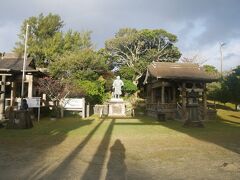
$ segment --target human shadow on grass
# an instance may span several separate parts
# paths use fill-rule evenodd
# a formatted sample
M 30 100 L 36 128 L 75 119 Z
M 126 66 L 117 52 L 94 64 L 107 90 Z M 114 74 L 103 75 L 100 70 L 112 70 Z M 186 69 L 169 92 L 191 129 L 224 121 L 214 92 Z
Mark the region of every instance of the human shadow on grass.
M 110 149 L 111 154 L 107 165 L 107 171 L 106 180 L 125 180 L 127 179 L 126 175 L 127 167 L 125 163 L 125 151 L 126 151 L 124 146 L 121 140 L 117 139 L 114 144 Z

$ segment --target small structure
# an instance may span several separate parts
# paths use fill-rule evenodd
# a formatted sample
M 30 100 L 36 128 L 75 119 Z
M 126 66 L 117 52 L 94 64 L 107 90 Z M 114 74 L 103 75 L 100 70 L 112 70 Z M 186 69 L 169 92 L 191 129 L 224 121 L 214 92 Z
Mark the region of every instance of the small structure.
M 4 55 L 0 60 L 0 65 L 1 87 L 1 92 L 4 92 L 1 94 L 0 103 L 0 121 L 4 119 L 5 114 L 5 110 L 7 106 L 16 106 L 17 104 L 17 98 L 22 96 L 21 95 L 22 79 L 23 57 L 17 57 L 11 54 L 9 55 L 11 56 Z M 45 74 L 37 70 L 36 71 L 35 65 L 33 60 L 29 59 L 27 59 L 26 64 L 26 78 L 24 82 L 24 86 L 25 92 L 24 97 L 26 98 L 30 98 L 35 96 L 39 96 L 39 94 L 36 87 L 34 85 L 36 81 L 37 83 L 38 78 L 45 76 Z
M 62 99 L 60 103 L 63 108 L 62 111 L 62 116 L 64 116 L 64 112 L 65 110 L 70 111 L 76 111 L 80 113 L 82 118 L 85 118 L 86 117 L 85 106 L 85 98 L 65 98 L 63 99 Z M 87 118 L 89 116 L 88 114 Z
M 108 116 L 126 116 L 126 103 L 122 100 L 124 99 L 118 98 L 112 98 L 108 103 Z
M 146 93 L 146 110 L 148 115 L 156 117 L 160 119 L 179 119 L 185 121 L 185 125 L 186 124 L 194 122 L 198 122 L 201 124 L 202 121 L 207 119 L 210 112 L 207 106 L 206 84 L 211 82 L 216 81 L 216 78 L 211 77 L 207 74 L 196 64 L 179 63 L 155 62 L 147 67 L 147 72 L 145 76 L 144 82 Z

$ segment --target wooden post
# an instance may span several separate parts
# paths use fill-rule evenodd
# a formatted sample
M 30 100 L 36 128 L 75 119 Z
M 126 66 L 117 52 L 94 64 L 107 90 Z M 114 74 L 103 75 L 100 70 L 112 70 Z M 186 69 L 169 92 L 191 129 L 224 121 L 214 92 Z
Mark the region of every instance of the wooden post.
M 88 103 L 86 111 L 86 117 L 89 117 L 90 113 L 90 104 Z
M 202 96 L 203 102 L 203 119 L 206 120 L 207 118 L 207 98 L 206 89 L 207 91 L 206 87 L 206 83 L 204 83 L 203 89 L 204 87 L 203 92 L 203 98 Z
M 154 103 L 154 99 L 155 97 L 154 98 L 155 93 L 155 89 L 153 88 L 151 88 L 151 103 Z
M 164 104 L 165 102 L 165 93 L 164 95 L 165 87 L 163 85 L 161 88 L 161 103 Z
M 83 98 L 82 111 L 82 118 L 85 118 L 85 104 L 86 106 L 85 102 L 85 98 Z
M 182 105 L 183 115 L 185 122 L 187 119 L 187 108 L 186 107 L 187 101 L 186 97 L 187 99 L 186 94 L 186 84 L 184 83 L 182 83 Z
M 2 92 L 0 98 L 0 121 L 5 119 L 5 93 L 6 79 L 6 75 L 2 75 L 2 79 L 1 83 L 2 82 L 1 86 L 1 90 Z
M 26 75 L 28 76 L 27 81 L 28 79 L 28 97 L 32 97 L 33 93 L 33 75 Z
M 11 84 L 11 100 L 10 105 L 13 106 L 14 106 L 15 102 L 16 92 L 16 84 L 17 83 L 13 82 Z
M 176 103 L 176 91 L 175 86 L 172 86 L 172 91 L 173 103 Z

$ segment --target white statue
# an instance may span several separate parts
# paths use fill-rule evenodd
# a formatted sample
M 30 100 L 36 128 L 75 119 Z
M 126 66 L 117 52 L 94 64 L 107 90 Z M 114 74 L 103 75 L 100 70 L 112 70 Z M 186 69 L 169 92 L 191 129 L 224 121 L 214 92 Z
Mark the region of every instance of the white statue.
M 114 80 L 113 85 L 113 90 L 114 90 L 113 94 L 114 98 L 120 98 L 120 96 L 122 93 L 121 89 L 124 84 L 122 80 L 121 81 L 120 76 L 116 76 L 118 77 Z

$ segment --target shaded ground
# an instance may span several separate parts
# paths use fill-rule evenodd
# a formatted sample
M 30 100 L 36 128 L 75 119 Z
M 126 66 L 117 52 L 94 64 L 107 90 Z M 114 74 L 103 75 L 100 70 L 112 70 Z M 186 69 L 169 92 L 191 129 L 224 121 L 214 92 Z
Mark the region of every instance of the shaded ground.
M 76 117 L 68 118 L 56 121 L 42 120 L 39 124 L 35 122 L 35 128 L 28 130 L 10 130 L 0 129 L 0 179 L 81 179 L 85 180 L 90 179 L 96 180 L 101 179 L 113 180 L 124 179 L 202 179 L 240 179 L 240 118 L 240 113 L 226 110 L 219 110 L 219 120 L 206 123 L 206 128 L 183 128 L 181 123 L 173 121 L 162 122 L 158 122 L 153 119 L 144 117 L 129 119 L 97 119 L 97 118 L 82 120 Z

